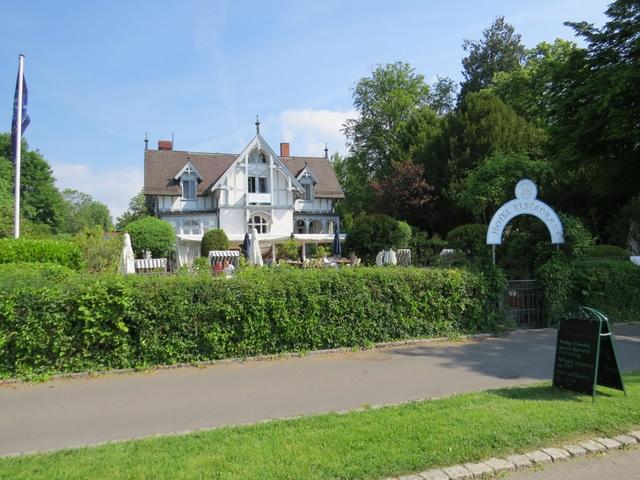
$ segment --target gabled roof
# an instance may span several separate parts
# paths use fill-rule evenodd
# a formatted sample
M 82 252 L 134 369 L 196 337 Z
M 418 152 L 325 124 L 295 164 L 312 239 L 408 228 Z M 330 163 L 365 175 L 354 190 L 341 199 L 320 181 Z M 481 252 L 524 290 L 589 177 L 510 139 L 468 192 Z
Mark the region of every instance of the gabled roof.
M 175 178 L 177 172 L 181 172 L 190 162 L 193 167 L 201 176 L 203 180 L 197 184 L 196 195 L 206 195 L 239 158 L 241 154 L 211 153 L 204 153 L 169 150 L 146 150 L 144 162 L 144 184 L 143 193 L 149 195 L 173 195 L 178 196 L 182 194 L 180 183 Z M 316 198 L 345 198 L 331 164 L 325 157 L 278 157 L 284 166 L 292 175 L 295 187 L 299 185 L 296 179 L 307 166 L 318 179 L 313 192 Z M 262 148 L 269 149 L 268 144 L 260 137 Z M 247 148 L 252 145 L 253 140 Z
M 152 195 L 181 195 L 182 193 L 179 181 L 175 181 L 175 175 L 190 162 L 204 179 L 197 186 L 197 194 L 202 195 L 224 174 L 237 158 L 235 154 L 207 153 L 199 153 L 169 150 L 146 150 L 144 164 L 144 193 Z
M 188 161 L 180 170 L 174 177 L 175 180 L 179 180 L 182 175 L 186 173 L 194 174 L 200 181 L 204 180 L 204 178 L 190 161 Z
M 344 194 L 329 160 L 324 157 L 279 157 L 292 174 L 297 177 L 306 167 L 310 169 L 318 180 L 313 191 L 316 198 L 332 198 L 339 199 L 344 198 Z
M 302 177 L 306 176 L 311 177 L 314 183 L 316 184 L 318 183 L 318 179 L 308 166 L 305 166 L 296 176 L 296 178 L 300 181 Z

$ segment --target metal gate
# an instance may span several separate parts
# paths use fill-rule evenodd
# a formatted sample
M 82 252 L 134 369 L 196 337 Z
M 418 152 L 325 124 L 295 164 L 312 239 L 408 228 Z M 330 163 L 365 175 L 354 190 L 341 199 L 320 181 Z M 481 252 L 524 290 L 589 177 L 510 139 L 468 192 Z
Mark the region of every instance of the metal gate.
M 509 280 L 507 288 L 505 302 L 507 315 L 521 327 L 530 328 L 539 328 L 543 326 L 542 309 L 542 305 L 543 299 L 541 290 L 535 280 Z

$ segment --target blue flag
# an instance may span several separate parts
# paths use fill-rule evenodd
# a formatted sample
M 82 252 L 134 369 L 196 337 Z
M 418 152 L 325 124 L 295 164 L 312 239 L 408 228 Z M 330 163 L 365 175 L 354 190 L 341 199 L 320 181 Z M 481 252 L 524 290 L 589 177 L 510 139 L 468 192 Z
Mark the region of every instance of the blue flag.
M 14 102 L 12 124 L 11 134 L 13 158 L 14 164 L 18 143 L 22 140 L 16 137 L 18 128 L 17 124 L 18 114 L 18 88 L 20 79 L 18 75 L 14 97 Z M 28 94 L 26 83 L 23 74 L 22 83 L 22 112 L 21 133 L 24 134 L 24 131 L 30 123 L 30 119 L 27 112 Z

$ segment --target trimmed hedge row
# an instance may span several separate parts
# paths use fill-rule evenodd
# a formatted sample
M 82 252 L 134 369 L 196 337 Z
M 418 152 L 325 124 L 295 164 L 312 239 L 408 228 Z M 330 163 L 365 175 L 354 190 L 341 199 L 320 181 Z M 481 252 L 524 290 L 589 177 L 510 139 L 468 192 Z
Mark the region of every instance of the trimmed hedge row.
M 561 257 L 555 257 L 540 268 L 537 275 L 544 292 L 547 324 L 554 325 L 558 323 L 561 315 L 577 305 L 590 306 L 602 311 L 610 320 L 619 322 L 640 321 L 640 267 L 627 260 L 603 259 L 577 259 L 570 261 Z
M 33 269 L 30 274 L 40 276 L 40 281 L 32 283 L 29 272 L 13 275 L 14 281 L 0 281 L 0 376 L 9 377 L 61 372 L 137 367 L 291 351 L 302 351 L 343 346 L 361 346 L 377 342 L 419 337 L 451 335 L 494 328 L 496 316 L 492 310 L 495 294 L 490 282 L 483 275 L 463 270 L 409 269 L 297 270 L 268 271 L 248 269 L 232 280 L 203 276 L 92 276 L 53 271 L 48 267 L 55 280 L 48 283 Z M 8 268 L 0 276 L 12 275 Z
M 20 262 L 33 263 L 53 263 L 76 270 L 82 269 L 84 264 L 82 252 L 76 244 L 70 241 L 45 239 L 20 239 L 6 238 L 0 240 L 0 264 Z

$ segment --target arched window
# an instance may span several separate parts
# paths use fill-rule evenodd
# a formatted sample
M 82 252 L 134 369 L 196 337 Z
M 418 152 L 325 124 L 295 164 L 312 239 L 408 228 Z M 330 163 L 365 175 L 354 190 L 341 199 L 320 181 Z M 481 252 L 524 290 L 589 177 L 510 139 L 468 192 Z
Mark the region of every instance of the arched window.
M 296 221 L 295 228 L 295 232 L 299 234 L 305 234 L 306 232 L 306 224 L 304 220 L 300 219 Z
M 261 152 L 259 155 L 259 161 L 262 163 L 266 164 L 267 162 L 267 158 L 264 152 Z
M 256 229 L 257 233 L 262 234 L 269 233 L 269 220 L 264 216 L 260 214 L 253 214 L 250 219 L 248 223 L 249 227 L 252 227 Z
M 181 232 L 185 235 L 198 235 L 202 234 L 201 226 L 199 222 L 192 220 L 187 220 L 183 222 Z
M 317 234 L 322 233 L 323 227 L 322 222 L 319 220 L 314 220 L 310 222 L 309 227 L 309 233 L 313 234 Z

